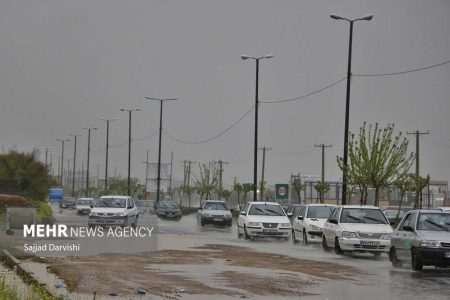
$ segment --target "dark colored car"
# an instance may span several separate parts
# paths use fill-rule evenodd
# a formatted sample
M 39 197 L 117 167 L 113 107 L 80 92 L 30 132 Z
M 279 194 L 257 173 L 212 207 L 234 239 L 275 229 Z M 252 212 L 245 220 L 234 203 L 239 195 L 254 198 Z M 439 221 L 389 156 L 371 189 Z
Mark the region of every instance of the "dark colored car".
M 156 212 L 157 216 L 162 217 L 168 218 L 181 219 L 181 210 L 177 204 L 173 201 L 160 201 L 157 205 Z
M 296 218 L 299 212 L 305 205 L 303 204 L 291 204 L 286 210 L 286 214 L 289 219 L 292 225 L 294 219 Z
M 65 200 L 61 201 L 60 206 L 61 208 L 70 209 L 75 209 L 76 207 L 76 201 L 73 199 L 63 199 Z
M 139 213 L 143 213 L 142 214 L 146 213 L 150 214 L 154 214 L 155 208 L 154 210 L 155 201 L 153 200 L 139 200 L 135 203 L 138 208 Z

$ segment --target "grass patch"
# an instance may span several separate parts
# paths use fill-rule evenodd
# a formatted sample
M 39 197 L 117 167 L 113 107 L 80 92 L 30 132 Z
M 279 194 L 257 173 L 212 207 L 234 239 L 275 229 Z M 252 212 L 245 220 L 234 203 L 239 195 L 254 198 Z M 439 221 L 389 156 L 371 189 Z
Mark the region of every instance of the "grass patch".
M 63 300 L 63 297 L 56 297 L 49 294 L 47 290 L 40 286 L 34 283 L 29 284 L 26 291 L 18 291 L 19 288 L 15 283 L 9 284 L 6 283 L 6 276 L 0 276 L 0 300 Z
M 71 292 L 75 291 L 81 283 L 82 277 L 81 273 L 75 268 L 73 266 L 69 266 L 57 264 L 53 264 L 48 268 L 48 272 L 56 275 L 60 278 L 62 278 L 65 284 L 68 291 Z
M 192 213 L 197 213 L 198 209 L 199 208 L 193 207 L 181 207 L 181 211 L 183 216 L 185 215 L 194 214 Z
M 48 204 L 46 201 L 42 201 L 34 200 L 33 203 L 37 210 L 36 216 L 37 214 L 38 223 L 47 224 L 52 224 L 56 221 L 55 220 L 52 214 L 52 209 Z

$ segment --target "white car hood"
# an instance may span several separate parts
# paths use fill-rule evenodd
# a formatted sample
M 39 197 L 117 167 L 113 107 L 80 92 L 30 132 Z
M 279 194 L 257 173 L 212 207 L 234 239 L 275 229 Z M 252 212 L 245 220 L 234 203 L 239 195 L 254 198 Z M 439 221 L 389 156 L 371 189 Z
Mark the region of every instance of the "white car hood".
M 218 215 L 231 215 L 231 212 L 226 210 L 204 210 L 201 212 L 205 214 Z
M 248 215 L 247 219 L 249 223 L 250 222 L 254 222 L 269 223 L 290 223 L 289 219 L 285 216 L 271 216 L 253 215 Z
M 92 208 L 88 205 L 76 205 L 76 208 L 79 209 L 89 209 Z
M 95 207 L 90 211 L 93 213 L 122 213 L 127 211 L 126 208 L 118 208 L 100 207 Z
M 450 231 L 440 231 L 422 230 L 418 230 L 417 232 L 421 235 L 423 239 L 428 240 L 434 240 L 442 242 L 450 243 Z
M 368 233 L 392 233 L 393 231 L 392 227 L 388 224 L 372 224 L 352 223 L 341 223 L 340 225 L 343 231 L 355 232 Z

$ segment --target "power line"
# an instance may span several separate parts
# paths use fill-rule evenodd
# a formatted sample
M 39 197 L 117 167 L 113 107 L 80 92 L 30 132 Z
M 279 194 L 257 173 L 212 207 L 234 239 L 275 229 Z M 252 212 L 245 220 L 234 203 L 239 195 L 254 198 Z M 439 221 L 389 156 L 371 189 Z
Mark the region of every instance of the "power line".
M 205 140 L 193 141 L 189 141 L 185 140 L 175 137 L 163 129 L 162 131 L 169 137 L 176 141 L 187 144 L 199 144 L 208 142 L 217 138 L 225 134 L 226 133 L 243 120 L 254 108 L 254 106 L 252 106 L 243 116 L 230 126 L 218 134 L 210 138 L 204 139 Z
M 326 90 L 336 85 L 345 80 L 346 80 L 347 77 L 345 77 L 341 79 L 326 86 L 322 88 L 307 94 L 297 97 L 283 100 L 271 101 L 260 101 L 258 102 L 268 104 L 277 103 L 281 103 L 295 101 L 300 100 L 304 98 L 308 97 Z
M 427 66 L 409 70 L 396 72 L 387 73 L 371 74 L 353 74 L 353 76 L 364 77 L 375 77 L 388 76 L 405 74 L 415 72 L 429 69 L 437 67 L 450 63 L 450 60 L 444 62 L 433 65 Z

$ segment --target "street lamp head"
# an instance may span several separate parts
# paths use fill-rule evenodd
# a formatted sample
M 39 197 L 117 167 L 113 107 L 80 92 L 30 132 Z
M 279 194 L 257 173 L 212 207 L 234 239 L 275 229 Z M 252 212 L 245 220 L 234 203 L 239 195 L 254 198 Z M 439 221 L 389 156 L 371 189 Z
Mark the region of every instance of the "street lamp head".
M 138 108 L 133 109 L 136 111 L 140 111 L 142 109 Z
M 373 19 L 373 15 L 371 14 L 360 18 L 360 20 L 364 20 L 369 21 Z
M 120 111 L 125 111 L 125 109 L 124 108 L 120 108 Z
M 344 18 L 336 14 L 330 14 L 330 17 L 336 20 L 343 20 Z
M 269 55 L 265 55 L 264 58 L 270 58 L 274 57 L 274 54 L 267 54 Z
M 241 55 L 241 59 L 246 60 L 252 57 L 248 55 Z

